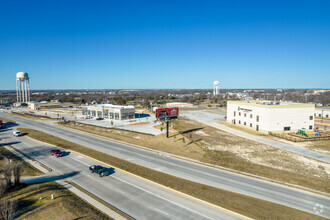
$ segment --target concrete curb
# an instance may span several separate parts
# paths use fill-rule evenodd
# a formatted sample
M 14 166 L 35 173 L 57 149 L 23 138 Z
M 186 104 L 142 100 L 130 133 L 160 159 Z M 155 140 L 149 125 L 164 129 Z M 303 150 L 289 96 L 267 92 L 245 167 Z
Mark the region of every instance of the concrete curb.
M 182 156 L 176 155 L 169 153 L 149 148 L 142 146 L 129 143 L 94 134 L 63 126 L 55 124 L 53 125 L 57 126 L 62 127 L 69 130 L 83 134 L 91 135 L 92 136 L 117 143 L 126 145 L 140 149 L 158 154 L 165 157 L 171 157 L 177 159 L 207 167 L 224 171 L 237 174 L 239 175 L 243 175 L 250 178 L 256 178 L 263 181 L 270 183 L 278 184 L 284 186 L 289 187 L 314 193 L 325 196 L 330 197 L 330 193 L 328 193 L 309 188 L 298 185 L 293 184 L 277 180 L 248 173 L 224 167 L 203 162 L 193 159 Z
M 69 150 L 72 152 L 80 155 L 90 159 L 96 162 L 104 165 L 110 167 L 112 167 L 122 172 L 149 183 L 153 184 L 157 186 L 175 193 L 188 198 L 199 202 L 212 207 L 228 213 L 243 219 L 250 220 L 252 219 L 248 217 L 235 212 L 216 205 L 208 202 L 189 195 L 181 192 L 177 190 L 171 188 L 160 184 L 156 182 L 149 180 L 145 178 L 129 172 L 117 167 L 111 165 L 86 155 L 76 151 L 72 150 Z M 50 144 L 45 142 L 34 139 L 30 137 L 26 137 L 28 138 L 50 146 L 55 146 L 53 147 L 62 148 L 55 145 Z
M 112 218 L 121 220 L 125 220 L 126 218 L 113 211 L 87 194 L 72 185 L 67 183 L 62 180 L 58 180 L 54 182 L 56 182 L 59 184 L 63 186 L 86 202 L 102 212 L 103 213 L 111 217 Z M 43 166 L 47 167 L 45 165 L 41 166 L 40 164 L 42 163 L 35 161 L 34 161 L 26 157 L 17 150 L 14 150 L 14 148 L 0 144 L 3 148 L 4 147 L 11 152 L 22 159 L 23 160 L 30 164 L 37 169 L 46 174 L 47 173 L 51 173 L 47 170 Z M 48 168 L 49 169 L 51 170 L 52 169 Z

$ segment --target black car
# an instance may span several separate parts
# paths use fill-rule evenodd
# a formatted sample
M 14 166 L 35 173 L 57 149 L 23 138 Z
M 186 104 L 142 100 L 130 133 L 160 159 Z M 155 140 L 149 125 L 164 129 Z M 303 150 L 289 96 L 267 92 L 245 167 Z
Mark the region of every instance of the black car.
M 110 174 L 109 171 L 109 169 L 105 167 L 98 165 L 93 165 L 89 167 L 89 168 L 92 173 L 96 173 L 99 174 L 100 177 L 106 176 Z

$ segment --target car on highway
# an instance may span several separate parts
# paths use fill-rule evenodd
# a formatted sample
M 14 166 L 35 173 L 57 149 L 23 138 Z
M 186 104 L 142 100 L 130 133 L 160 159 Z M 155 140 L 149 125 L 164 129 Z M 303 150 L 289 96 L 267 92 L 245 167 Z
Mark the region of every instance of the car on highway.
M 17 136 L 22 136 L 22 133 L 20 131 L 14 130 L 13 133 L 14 136 L 19 137 Z
M 52 151 L 51 149 L 51 154 L 57 157 L 62 157 L 63 156 L 63 152 L 57 149 L 53 149 Z
M 97 174 L 101 177 L 103 177 L 109 175 L 110 173 L 108 168 L 98 165 L 93 165 L 89 167 L 89 169 L 92 173 L 96 173 Z

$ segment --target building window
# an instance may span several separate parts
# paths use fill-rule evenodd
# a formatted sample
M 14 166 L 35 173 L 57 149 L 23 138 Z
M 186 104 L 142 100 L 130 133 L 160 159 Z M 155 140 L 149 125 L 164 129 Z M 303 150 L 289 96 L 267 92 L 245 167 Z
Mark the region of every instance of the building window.
M 252 123 L 250 123 L 250 127 L 252 127 Z
M 244 113 L 244 117 L 246 117 L 246 113 Z
M 241 121 L 239 119 L 239 124 L 241 124 Z
M 313 120 L 313 116 L 310 116 L 310 120 Z
M 290 131 L 290 127 L 284 127 L 284 131 Z
M 321 114 L 319 114 L 319 117 L 321 117 Z
M 259 116 L 257 114 L 256 119 L 256 121 L 259 122 Z
M 251 119 L 253 117 L 251 113 L 250 116 Z
M 327 118 L 330 116 L 327 114 L 326 117 Z
M 314 128 L 313 127 L 311 124 L 309 127 L 310 130 Z
M 244 122 L 245 127 L 246 126 L 246 122 Z
M 241 116 L 241 112 L 239 112 L 239 116 Z
M 234 111 L 234 116 L 236 116 L 236 111 Z

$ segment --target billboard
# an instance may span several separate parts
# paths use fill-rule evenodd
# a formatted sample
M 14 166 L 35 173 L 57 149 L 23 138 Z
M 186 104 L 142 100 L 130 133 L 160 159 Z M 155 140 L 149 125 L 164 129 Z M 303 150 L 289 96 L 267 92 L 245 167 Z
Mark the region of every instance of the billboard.
M 165 119 L 165 118 L 169 119 L 173 118 L 177 118 L 179 114 L 179 108 L 177 107 L 173 107 L 169 108 L 160 108 L 156 109 L 155 114 L 156 118 L 161 119 Z

